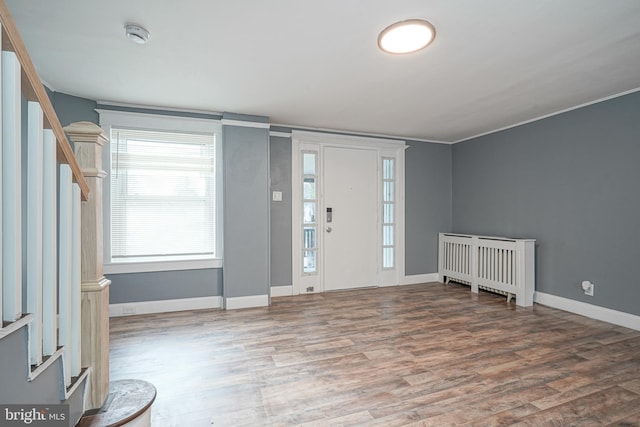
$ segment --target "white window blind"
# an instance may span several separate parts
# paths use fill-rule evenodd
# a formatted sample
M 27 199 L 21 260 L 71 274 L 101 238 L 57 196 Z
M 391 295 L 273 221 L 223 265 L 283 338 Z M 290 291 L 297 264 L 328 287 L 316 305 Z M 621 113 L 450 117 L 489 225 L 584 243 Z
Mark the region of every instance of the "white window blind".
M 172 132 L 111 127 L 111 262 L 142 261 L 146 260 L 203 258 L 216 256 L 216 209 L 215 154 L 216 134 L 211 133 Z

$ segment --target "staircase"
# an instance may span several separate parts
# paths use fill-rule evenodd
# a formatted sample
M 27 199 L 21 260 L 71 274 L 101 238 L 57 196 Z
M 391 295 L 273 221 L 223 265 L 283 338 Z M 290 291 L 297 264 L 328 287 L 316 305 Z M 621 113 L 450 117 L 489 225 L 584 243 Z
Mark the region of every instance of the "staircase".
M 75 425 L 84 411 L 91 369 L 81 366 L 81 252 L 81 202 L 88 199 L 90 189 L 15 26 L 4 0 L 0 0 L 0 24 L 2 28 L 0 128 L 2 144 L 0 170 L 1 235 L 0 256 L 2 274 L 0 280 L 0 425 L 4 419 L 3 405 L 20 405 L 25 412 L 37 405 L 68 405 L 68 425 Z

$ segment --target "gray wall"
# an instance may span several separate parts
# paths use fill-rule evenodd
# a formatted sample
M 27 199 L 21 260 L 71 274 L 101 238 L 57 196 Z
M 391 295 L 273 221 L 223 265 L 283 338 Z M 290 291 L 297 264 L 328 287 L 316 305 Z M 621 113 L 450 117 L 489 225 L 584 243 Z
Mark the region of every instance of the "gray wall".
M 452 145 L 407 141 L 409 147 L 406 152 L 405 171 L 405 275 L 436 273 L 438 269 L 437 263 L 438 255 L 438 233 L 451 231 L 452 203 Z
M 507 130 L 457 144 L 453 148 L 453 228 L 455 232 L 484 234 L 537 239 L 536 289 L 543 292 L 634 314 L 640 315 L 640 289 L 635 268 L 640 258 L 640 246 L 636 243 L 640 230 L 640 93 L 634 93 Z M 595 285 L 595 296 L 585 296 L 580 287 L 581 280 L 591 280 Z
M 292 284 L 292 206 L 291 202 L 292 196 L 291 169 L 292 149 L 291 138 L 281 137 L 270 137 L 270 190 L 283 192 L 283 198 L 282 202 L 270 201 L 270 223 L 271 286 L 284 286 Z
M 78 121 L 87 121 L 98 124 L 98 114 L 95 110 L 96 106 L 96 102 L 94 101 L 58 92 L 53 92 L 47 91 L 60 121 L 63 127 Z
M 140 273 L 114 274 L 107 275 L 112 282 L 110 288 L 110 304 L 121 303 L 188 298 L 215 296 L 222 296 L 222 269 L 198 269 L 196 270 L 164 271 Z
M 269 295 L 270 268 L 269 217 L 269 128 L 261 128 L 225 125 L 224 119 L 238 120 L 239 117 L 225 114 L 223 118 L 223 150 L 224 200 L 223 204 L 224 242 L 223 294 L 224 298 L 260 295 Z
M 451 231 L 452 203 L 452 145 L 413 141 L 406 141 L 409 146 L 406 152 L 405 177 L 406 228 L 405 247 L 405 275 L 429 274 L 437 272 L 438 233 Z M 283 202 L 271 202 L 271 286 L 292 285 L 291 273 L 291 227 L 291 138 L 279 137 L 271 137 L 271 191 L 283 191 Z M 291 128 L 271 127 L 274 131 L 291 132 Z
M 61 392 L 60 387 L 63 382 L 61 364 L 63 359 L 59 359 L 46 369 L 32 381 L 27 381 L 29 367 L 27 352 L 27 327 L 25 326 L 0 340 L 0 403 L 5 404 L 55 404 L 64 403 L 69 405 L 71 422 L 73 426 L 83 413 L 83 398 L 85 386 L 79 387 L 66 402 L 60 402 Z

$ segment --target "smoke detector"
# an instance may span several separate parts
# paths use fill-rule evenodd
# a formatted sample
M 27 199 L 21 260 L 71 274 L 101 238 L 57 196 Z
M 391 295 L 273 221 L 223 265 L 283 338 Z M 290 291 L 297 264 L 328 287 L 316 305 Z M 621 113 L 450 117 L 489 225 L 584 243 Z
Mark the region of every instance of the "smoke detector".
M 126 24 L 125 27 L 125 31 L 128 38 L 132 41 L 138 44 L 145 44 L 149 41 L 150 35 L 149 31 L 143 27 L 135 24 Z

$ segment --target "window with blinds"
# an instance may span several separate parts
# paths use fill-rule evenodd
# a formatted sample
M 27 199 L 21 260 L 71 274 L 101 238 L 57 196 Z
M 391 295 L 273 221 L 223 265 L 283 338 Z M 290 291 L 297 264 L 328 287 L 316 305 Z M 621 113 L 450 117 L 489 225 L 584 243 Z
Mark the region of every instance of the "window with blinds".
M 159 131 L 111 127 L 111 262 L 118 262 L 172 259 L 194 259 L 216 257 L 216 133 L 208 133 Z

